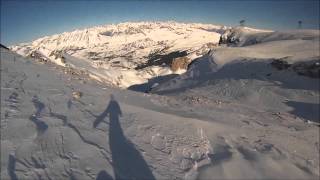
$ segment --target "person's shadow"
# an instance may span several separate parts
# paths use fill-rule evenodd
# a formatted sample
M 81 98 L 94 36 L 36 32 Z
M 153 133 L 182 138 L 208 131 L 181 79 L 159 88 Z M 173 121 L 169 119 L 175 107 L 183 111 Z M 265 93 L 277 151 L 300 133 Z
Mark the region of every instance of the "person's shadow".
M 99 172 L 96 178 L 96 180 L 113 180 L 113 178 L 105 171 L 103 170 Z
M 97 117 L 93 124 L 95 129 L 104 119 L 108 114 L 110 119 L 109 126 L 109 142 L 110 148 L 112 155 L 112 163 L 116 180 L 125 179 L 151 180 L 155 179 L 152 173 L 144 159 L 140 153 L 129 140 L 127 140 L 123 133 L 121 126 L 119 122 L 119 116 L 122 116 L 122 112 L 118 103 L 115 99 L 113 95 L 110 95 L 111 98 L 106 110 Z

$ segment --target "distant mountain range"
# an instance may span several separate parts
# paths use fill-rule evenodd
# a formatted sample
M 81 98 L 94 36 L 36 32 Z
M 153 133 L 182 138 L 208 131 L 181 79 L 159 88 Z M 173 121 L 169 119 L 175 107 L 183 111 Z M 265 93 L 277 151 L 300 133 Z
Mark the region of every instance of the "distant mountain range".
M 28 56 L 47 61 L 51 61 L 60 65 L 88 69 L 92 70 L 91 74 L 97 79 L 119 87 L 125 88 L 135 84 L 145 83 L 151 78 L 158 76 L 184 72 L 184 67 L 170 68 L 173 59 L 181 56 L 185 57 L 188 63 L 208 52 L 212 47 L 217 45 L 221 34 L 225 33 L 230 27 L 209 24 L 187 23 L 179 23 L 178 22 L 130 22 L 113 25 L 99 26 L 91 28 L 58 34 L 41 38 L 29 43 L 25 43 L 9 47 L 14 51 L 23 56 Z

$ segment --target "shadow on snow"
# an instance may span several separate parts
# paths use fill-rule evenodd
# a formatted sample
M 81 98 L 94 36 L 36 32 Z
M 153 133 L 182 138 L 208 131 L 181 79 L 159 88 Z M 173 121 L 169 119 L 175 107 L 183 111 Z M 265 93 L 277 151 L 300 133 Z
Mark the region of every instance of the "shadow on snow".
M 140 153 L 131 142 L 127 139 L 123 133 L 121 126 L 119 122 L 119 117 L 123 115 L 120 107 L 118 103 L 112 94 L 110 101 L 105 111 L 100 114 L 93 123 L 93 127 L 96 128 L 100 123 L 104 121 L 105 117 L 109 115 L 109 144 L 112 156 L 112 163 L 115 175 L 115 179 L 149 179 L 147 180 L 155 179 L 153 175 L 146 162 Z M 97 178 L 106 177 L 102 179 L 107 179 L 111 177 L 106 172 L 100 171 Z

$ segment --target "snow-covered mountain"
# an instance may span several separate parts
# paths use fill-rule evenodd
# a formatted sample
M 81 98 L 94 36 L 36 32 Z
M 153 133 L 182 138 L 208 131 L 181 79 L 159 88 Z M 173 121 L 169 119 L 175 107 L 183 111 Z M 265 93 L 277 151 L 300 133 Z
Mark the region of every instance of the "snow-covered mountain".
M 142 22 L 103 26 L 41 38 L 33 42 L 11 47 L 11 50 L 1 48 L 1 179 L 180 179 L 190 180 L 201 179 L 319 179 L 319 125 L 320 71 L 319 30 L 297 30 L 278 32 L 241 27 L 232 28 L 201 24 L 187 24 L 171 22 Z M 126 87 L 141 89 L 146 81 L 155 82 L 149 94 L 117 88 Z
M 218 43 L 221 34 L 226 32 L 229 27 L 206 24 L 167 22 L 130 22 L 113 25 L 109 25 L 74 31 L 41 38 L 29 43 L 20 44 L 16 46 L 12 46 L 11 49 L 21 55 L 34 57 L 46 61 L 51 61 L 63 66 L 67 66 L 85 70 L 93 77 L 97 79 L 119 87 L 125 88 L 132 85 L 145 83 L 150 79 L 158 76 L 176 73 L 182 73 L 185 69 L 174 68 L 170 67 L 174 58 L 184 56 L 188 62 L 206 53 L 214 46 Z

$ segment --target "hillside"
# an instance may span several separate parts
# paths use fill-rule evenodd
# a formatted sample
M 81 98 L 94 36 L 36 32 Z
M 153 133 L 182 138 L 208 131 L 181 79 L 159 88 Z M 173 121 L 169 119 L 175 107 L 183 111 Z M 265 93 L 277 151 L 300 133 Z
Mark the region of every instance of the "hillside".
M 185 72 L 170 68 L 173 59 L 182 56 L 186 56 L 189 61 L 204 54 L 213 46 L 217 45 L 221 33 L 224 33 L 228 27 L 205 24 L 188 23 L 166 22 L 128 22 L 113 25 L 109 25 L 96 27 L 44 37 L 36 40 L 32 42 L 9 47 L 14 51 L 23 56 L 28 57 L 32 57 L 46 61 L 51 61 L 60 65 L 80 68 L 86 70 L 93 77 L 102 82 L 118 87 L 126 88 L 132 85 L 144 83 L 149 79 L 158 76 Z M 80 63 L 76 64 L 75 60 Z
M 174 96 L 206 96 L 213 98 L 235 102 L 239 104 L 245 104 L 261 111 L 275 111 L 291 113 L 306 120 L 314 121 L 319 123 L 319 82 L 320 72 L 319 31 L 300 31 L 284 32 L 254 33 L 242 35 L 237 30 L 238 34 L 230 33 L 237 39 L 241 39 L 227 47 L 221 46 L 216 48 L 206 55 L 197 59 L 191 64 L 189 69 L 185 74 L 181 75 L 159 85 L 152 90 L 153 93 Z M 245 45 L 245 43 L 254 41 L 255 44 Z
M 255 29 L 246 27 L 229 27 L 204 24 L 165 22 L 140 22 L 108 25 L 54 35 L 1 50 L 1 179 L 177 179 L 195 180 L 200 179 L 319 179 L 319 126 L 320 71 L 319 30 L 294 30 L 281 32 Z
M 319 96 L 319 91 L 312 90 L 313 84 L 306 90 L 285 90 L 279 85 L 271 86 L 270 82 L 255 78 L 245 80 L 241 79 L 254 71 L 265 73 L 259 69 L 253 68 L 242 69 L 252 64 L 235 64 L 239 71 L 234 71 L 233 65 L 224 72 L 217 68 L 221 73 L 221 82 L 215 79 L 199 84 L 187 91 L 167 96 L 140 93 L 109 87 L 104 84 L 94 81 L 86 74 L 66 73 L 68 69 L 49 62 L 44 65 L 31 58 L 25 58 L 5 49 L 1 49 L 1 179 L 117 179 L 121 178 L 152 179 L 224 179 L 298 179 L 317 179 L 319 175 L 319 128 L 310 118 L 283 112 L 273 109 L 260 108 L 264 103 L 261 99 L 269 99 L 271 103 L 274 98 L 268 94 L 268 88 L 287 97 L 306 99 L 310 102 Z M 178 78 L 183 78 L 202 65 L 211 71 L 213 69 L 202 62 L 211 63 L 217 53 L 226 49 L 222 48 L 213 53 L 203 57 L 204 61 L 195 62 L 189 71 Z M 289 72 L 288 76 L 311 84 L 316 82 Z M 204 68 L 200 75 L 192 77 L 208 80 L 210 74 Z M 275 76 L 284 75 L 288 72 L 279 72 L 274 70 Z M 222 81 L 225 76 L 239 79 Z M 170 80 L 168 88 L 175 87 Z M 260 97 L 255 92 L 259 86 Z M 162 84 L 156 90 L 164 90 Z M 251 103 L 262 102 L 254 107 Z M 276 99 L 275 103 L 284 103 Z M 274 104 L 265 104 L 269 107 Z M 265 65 L 260 66 L 265 70 Z M 195 81 L 191 81 L 193 86 Z

